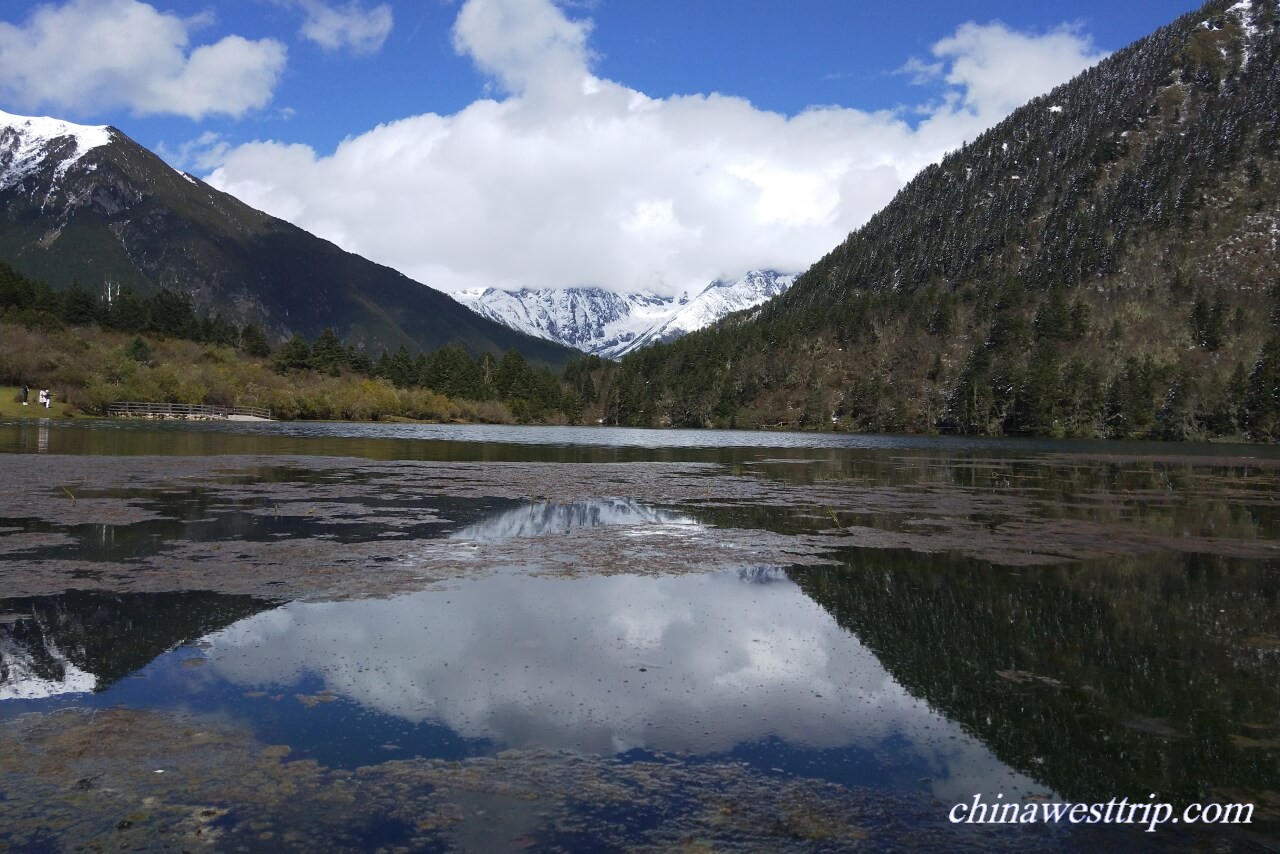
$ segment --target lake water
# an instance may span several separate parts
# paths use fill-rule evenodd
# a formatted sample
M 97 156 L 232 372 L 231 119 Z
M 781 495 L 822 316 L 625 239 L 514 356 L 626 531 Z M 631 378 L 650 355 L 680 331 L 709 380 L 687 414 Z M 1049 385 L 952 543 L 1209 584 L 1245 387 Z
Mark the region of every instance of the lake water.
M 976 440 L 777 433 L 314 423 L 205 424 L 46 421 L 0 424 L 0 849 L 59 850 L 76 847 L 241 850 L 1100 850 L 1273 850 L 1280 824 L 1280 449 L 1254 446 Z M 988 803 L 1135 802 L 1253 804 L 1253 823 L 1222 826 L 952 824 L 953 808 L 978 796 Z

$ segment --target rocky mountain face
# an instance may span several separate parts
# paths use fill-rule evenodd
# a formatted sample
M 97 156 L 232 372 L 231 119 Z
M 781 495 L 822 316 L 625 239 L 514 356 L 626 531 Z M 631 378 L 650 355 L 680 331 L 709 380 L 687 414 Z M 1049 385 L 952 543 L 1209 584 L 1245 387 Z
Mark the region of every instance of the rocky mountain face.
M 1112 56 L 1014 114 L 912 180 L 890 204 L 749 319 L 734 319 L 666 345 L 634 353 L 615 374 L 591 378 L 609 423 L 811 427 L 879 431 L 947 431 L 988 434 L 1185 438 L 1234 435 L 1280 439 L 1280 12 L 1274 0 L 1215 0 Z
M 541 337 L 608 359 L 616 359 L 655 343 L 670 341 L 714 323 L 731 313 L 752 308 L 786 291 L 796 277 L 771 271 L 754 271 L 737 280 L 715 281 L 699 291 L 669 298 L 649 293 L 618 294 L 596 287 L 506 290 L 493 288 L 454 294 L 460 302 L 482 315 L 522 332 Z
M 449 297 L 255 209 L 173 168 L 114 128 L 83 126 L 48 118 L 30 118 L 0 113 L 0 257 L 25 274 L 65 288 L 75 281 L 94 291 L 111 282 L 147 294 L 165 288 L 189 295 L 199 311 L 219 312 L 236 323 L 257 322 L 281 339 L 298 332 L 313 339 L 325 328 L 334 328 L 344 339 L 374 352 L 403 345 L 412 351 L 429 350 L 459 342 L 474 352 L 500 352 L 514 348 L 538 363 L 559 364 L 573 354 L 563 347 L 523 335 L 470 312 Z

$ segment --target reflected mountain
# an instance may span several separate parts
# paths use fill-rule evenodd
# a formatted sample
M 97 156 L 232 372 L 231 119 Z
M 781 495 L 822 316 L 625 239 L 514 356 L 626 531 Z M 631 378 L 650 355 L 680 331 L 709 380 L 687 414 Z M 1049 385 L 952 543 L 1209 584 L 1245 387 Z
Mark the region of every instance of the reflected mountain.
M 93 692 L 97 686 L 97 677 L 77 666 L 46 634 L 32 615 L 8 614 L 0 625 L 0 701 L 18 699 L 38 699 L 60 695 Z
M 698 526 L 697 522 L 688 516 L 656 508 L 629 499 L 607 498 L 567 503 L 549 502 L 524 505 L 498 514 L 451 534 L 451 539 L 487 544 L 504 543 L 515 539 L 564 535 L 575 530 L 605 526 Z
M 778 570 L 766 569 L 655 578 L 620 576 L 568 580 L 507 574 L 460 582 L 446 591 L 427 591 L 390 599 L 329 603 L 293 603 L 243 621 L 209 637 L 207 673 L 245 690 L 287 695 L 306 684 L 407 723 L 446 726 L 459 737 L 515 747 L 537 746 L 612 755 L 641 750 L 680 754 L 722 754 L 754 743 L 793 757 L 796 751 L 842 751 L 875 768 L 860 779 L 877 786 L 889 777 L 916 789 L 926 777 L 939 797 L 965 797 L 992 785 L 1006 792 L 1044 792 L 1024 776 L 1012 773 L 977 740 L 902 688 L 869 651 Z
M 1280 602 L 1280 564 L 1196 555 L 1170 555 L 1155 559 L 1113 559 L 1106 563 L 1009 570 L 962 558 L 878 552 L 853 554 L 844 568 L 792 571 L 798 586 L 862 641 L 900 685 L 980 738 L 1005 762 L 1070 798 L 1083 800 L 1155 792 L 1188 802 L 1246 795 L 1280 818 L 1280 645 L 1276 619 Z
M 41 698 L 67 693 L 102 691 L 169 650 L 269 608 L 276 604 L 251 597 L 198 593 L 113 594 L 75 591 L 54 597 L 0 600 L 0 700 Z

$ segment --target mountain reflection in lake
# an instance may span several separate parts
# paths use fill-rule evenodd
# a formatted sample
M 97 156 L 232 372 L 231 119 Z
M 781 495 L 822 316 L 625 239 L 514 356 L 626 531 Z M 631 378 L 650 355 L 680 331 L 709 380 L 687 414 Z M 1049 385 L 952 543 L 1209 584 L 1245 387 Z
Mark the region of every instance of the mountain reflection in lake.
M 29 429 L 1 425 L 0 516 L 0 847 L 261 850 L 674 850 L 842 851 L 854 848 L 1008 850 L 1223 848 L 1274 833 L 1280 813 L 1280 503 L 1280 464 L 1273 449 L 1147 447 L 732 434 L 732 447 L 704 447 L 713 434 L 388 426 L 265 425 L 235 428 L 56 424 L 43 457 Z M 1128 828 L 954 828 L 946 810 L 978 793 L 1025 803 L 1043 797 L 1256 803 L 1255 827 L 1147 834 Z
M 611 498 L 568 503 L 548 502 L 528 504 L 505 512 L 462 529 L 452 534 L 451 539 L 490 544 L 507 542 L 519 538 L 563 535 L 575 530 L 612 525 L 637 526 L 696 526 L 698 522 L 687 516 L 654 508 L 629 499 Z
M 641 750 L 691 754 L 729 753 L 739 746 L 774 739 L 800 750 L 847 749 L 892 754 L 917 777 L 929 777 L 938 796 L 961 795 L 996 785 L 1017 793 L 1045 790 L 1006 770 L 981 744 L 902 689 L 866 649 L 782 574 L 756 572 L 646 579 L 624 576 L 569 581 L 504 575 L 463 584 L 449 591 L 412 594 L 382 601 L 288 605 L 240 622 L 209 637 L 209 671 L 248 690 L 291 691 L 309 676 L 317 676 L 325 689 L 375 711 L 409 721 L 442 723 L 461 737 L 517 747 L 535 746 L 605 753 Z M 778 583 L 757 584 L 762 576 Z

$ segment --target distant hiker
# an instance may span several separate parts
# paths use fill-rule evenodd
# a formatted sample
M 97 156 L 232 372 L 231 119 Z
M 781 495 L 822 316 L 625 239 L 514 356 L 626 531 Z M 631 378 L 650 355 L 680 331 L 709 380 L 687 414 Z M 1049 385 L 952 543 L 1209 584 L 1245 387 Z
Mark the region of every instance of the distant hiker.
M 21 402 L 23 406 L 29 405 L 28 401 L 29 395 L 29 386 L 24 383 L 21 390 Z
M 49 409 L 51 404 L 51 392 L 47 389 L 41 389 L 39 400 L 41 404 L 43 404 L 44 408 Z

